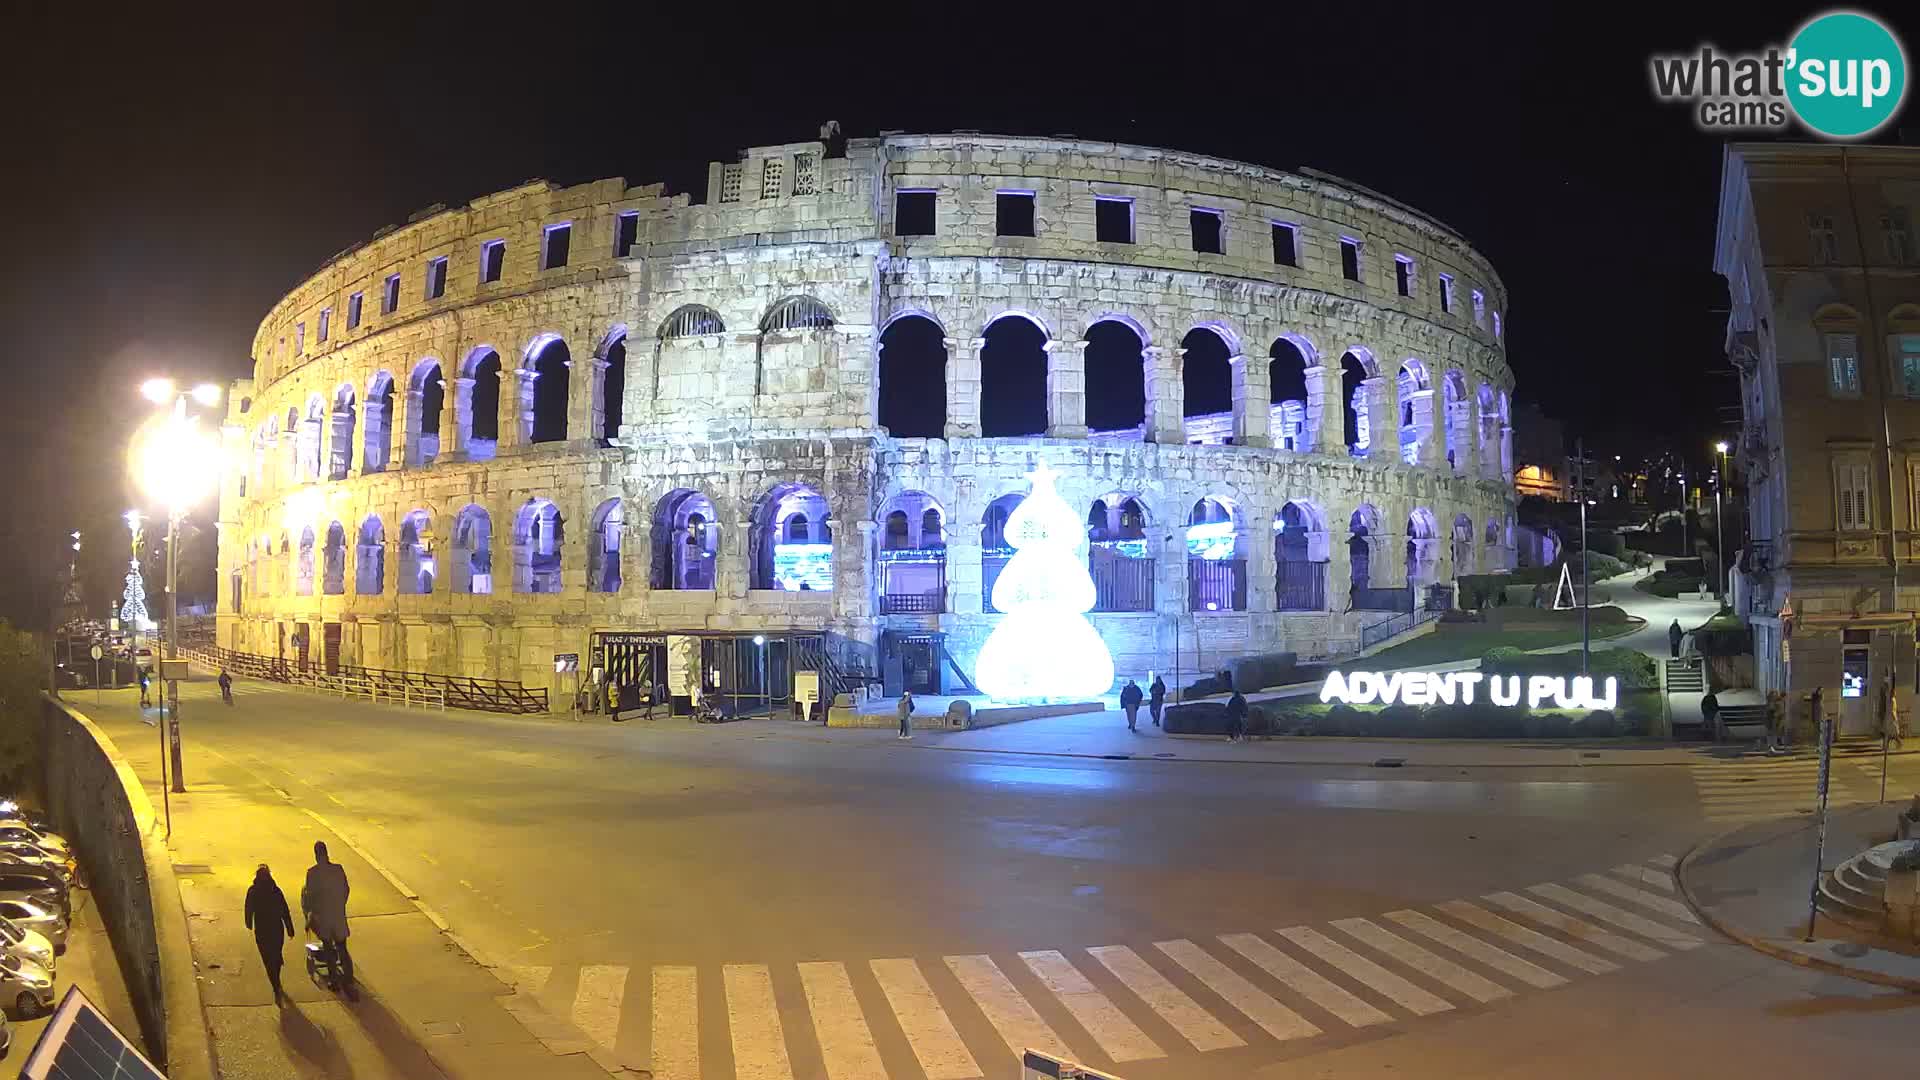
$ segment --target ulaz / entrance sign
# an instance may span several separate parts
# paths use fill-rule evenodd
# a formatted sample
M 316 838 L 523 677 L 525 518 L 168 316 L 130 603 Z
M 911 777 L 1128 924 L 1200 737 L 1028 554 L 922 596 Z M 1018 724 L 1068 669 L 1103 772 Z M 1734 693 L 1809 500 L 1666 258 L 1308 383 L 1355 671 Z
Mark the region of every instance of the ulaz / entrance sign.
M 1474 703 L 1476 693 L 1484 682 L 1486 700 L 1497 707 L 1519 706 L 1524 695 L 1528 708 L 1539 708 L 1549 703 L 1561 709 L 1611 710 L 1617 707 L 1617 678 L 1608 676 L 1604 681 L 1604 696 L 1596 696 L 1592 677 L 1489 675 L 1478 672 L 1382 672 L 1330 672 L 1319 695 L 1321 701 L 1354 705 L 1399 704 L 1414 706 Z

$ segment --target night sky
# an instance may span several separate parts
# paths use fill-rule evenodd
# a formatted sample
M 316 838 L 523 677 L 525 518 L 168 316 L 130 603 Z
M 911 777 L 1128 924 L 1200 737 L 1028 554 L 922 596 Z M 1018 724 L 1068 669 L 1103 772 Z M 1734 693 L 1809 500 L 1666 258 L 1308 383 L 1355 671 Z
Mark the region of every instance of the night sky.
M 1738 422 L 1734 382 L 1720 353 L 1723 295 L 1710 271 L 1721 143 L 1694 129 L 1685 110 L 1654 103 L 1645 71 L 1648 52 L 1777 43 L 1817 7 L 1739 8 L 1738 22 L 1674 13 L 1677 6 L 1580 5 L 1580 16 L 1492 4 L 1284 5 L 1268 22 L 1225 7 L 1074 5 L 1052 21 L 1030 6 L 896 5 L 861 13 L 829 5 L 656 14 L 634 23 L 557 4 L 515 8 L 511 19 L 475 6 L 300 7 L 298 23 L 271 7 L 90 12 L 80 5 L 20 5 L 10 12 L 5 90 L 7 257 L 0 265 L 0 325 L 6 329 L 0 442 L 11 499 L 5 541 L 23 573 L 0 586 L 0 613 L 42 627 L 64 532 L 89 529 L 94 572 L 116 596 L 125 535 L 112 518 L 131 501 L 121 459 L 141 377 L 157 372 L 222 381 L 249 373 L 251 335 L 270 304 L 333 254 L 433 203 L 455 204 L 538 176 L 569 184 L 616 174 L 704 197 L 705 164 L 744 146 L 808 139 L 831 117 L 852 137 L 892 130 L 1066 134 L 1173 147 L 1281 167 L 1310 166 L 1385 192 L 1455 227 L 1492 260 L 1511 292 L 1507 341 L 1519 393 L 1611 453 L 1671 444 L 1690 449 Z

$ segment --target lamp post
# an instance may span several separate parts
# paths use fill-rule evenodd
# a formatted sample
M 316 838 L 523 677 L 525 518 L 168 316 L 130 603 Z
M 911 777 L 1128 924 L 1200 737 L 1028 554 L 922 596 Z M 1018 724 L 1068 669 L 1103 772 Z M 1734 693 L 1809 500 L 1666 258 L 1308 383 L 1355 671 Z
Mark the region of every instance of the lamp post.
M 166 588 L 167 601 L 166 661 L 178 661 L 178 526 L 187 509 L 210 493 L 219 476 L 219 442 L 187 414 L 188 398 L 207 408 L 220 402 L 221 388 L 208 383 L 182 390 L 171 379 L 155 378 L 142 383 L 141 394 L 156 405 L 168 406 L 138 429 L 129 452 L 130 465 L 144 494 L 165 507 L 168 515 Z M 165 678 L 166 758 L 171 768 L 171 792 L 184 792 L 177 678 Z
M 1713 446 L 1719 457 L 1715 475 L 1716 534 L 1716 596 L 1723 604 L 1726 599 L 1725 585 L 1727 578 L 1727 569 L 1724 563 L 1724 536 L 1722 518 L 1722 489 L 1724 485 L 1726 457 L 1730 445 L 1725 441 L 1718 441 Z

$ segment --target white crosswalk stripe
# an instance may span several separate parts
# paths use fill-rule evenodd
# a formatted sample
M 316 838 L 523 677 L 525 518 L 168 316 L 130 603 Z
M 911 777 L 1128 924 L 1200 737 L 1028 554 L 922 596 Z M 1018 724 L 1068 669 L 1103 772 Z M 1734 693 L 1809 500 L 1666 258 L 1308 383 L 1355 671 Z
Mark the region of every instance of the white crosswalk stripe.
M 792 1080 L 792 1071 L 769 971 L 765 965 L 729 964 L 722 967 L 736 1080 Z
M 1204 1051 L 1244 1046 L 1244 1041 L 1161 974 L 1130 948 L 1123 946 L 1101 946 L 1087 949 L 1089 953 L 1197 1050 Z
M 1060 1038 L 1022 995 L 990 957 L 983 955 L 945 957 L 946 964 L 1017 1058 L 1029 1047 L 1068 1059 L 1074 1056 Z
M 1278 931 L 1280 935 L 1326 962 L 1344 974 L 1380 993 L 1414 1014 L 1423 1016 L 1454 1009 L 1452 1004 L 1368 959 L 1309 927 L 1295 927 Z
M 1692 765 L 1689 770 L 1706 821 L 1731 825 L 1814 811 L 1818 802 L 1818 760 L 1809 758 L 1785 760 L 1757 760 Z M 1876 801 L 1879 797 L 1880 764 L 1877 758 L 1837 758 L 1832 763 L 1829 781 L 1829 804 L 1837 806 Z M 1889 767 L 1893 775 L 1913 769 L 1904 758 Z
M 1671 873 L 1664 870 L 1628 864 L 1624 864 L 1613 868 L 1614 873 L 1634 883 L 1651 887 L 1670 894 L 1677 892 L 1677 885 Z
M 1705 943 L 1698 938 L 1556 884 L 1542 884 L 1530 887 L 1528 891 L 1556 902 L 1594 918 L 1676 949 L 1693 949 Z
M 1619 970 L 1618 965 L 1511 921 L 1467 901 L 1450 901 L 1439 905 L 1438 909 L 1458 920 L 1591 974 L 1603 974 Z
M 1319 1028 L 1279 1002 L 1188 939 L 1157 942 L 1155 946 L 1189 973 L 1276 1039 L 1283 1041 L 1320 1035 Z
M 582 1032 L 599 1044 L 610 1047 L 615 1045 L 628 971 L 625 965 L 588 965 L 580 968 L 578 984 L 571 1010 L 571 1020 Z
M 915 961 L 902 959 L 873 959 L 870 966 L 927 1080 L 973 1080 L 983 1075 Z
M 1220 940 L 1293 991 L 1352 1026 L 1359 1027 L 1392 1022 L 1392 1016 L 1359 998 L 1255 934 L 1244 933 L 1221 936 Z
M 1537 923 L 1608 951 L 1634 960 L 1651 961 L 1662 959 L 1664 953 L 1510 892 L 1487 893 L 1485 900 L 1524 916 Z
M 1512 996 L 1511 991 L 1485 978 L 1423 948 L 1366 919 L 1355 918 L 1334 921 L 1334 926 L 1404 964 L 1453 989 L 1483 1003 Z
M 1699 925 L 1699 919 L 1684 903 L 1637 888 L 1598 874 L 1584 874 L 1577 880 L 1592 888 L 1632 902 L 1676 920 Z
M 799 963 L 798 968 L 829 1080 L 864 1080 L 885 1075 L 885 1070 L 844 965 L 836 962 Z
M 653 1080 L 700 1080 L 700 1059 L 697 998 L 697 969 L 690 966 L 658 966 L 652 972 L 651 1064 Z
M 1679 859 L 1671 854 L 1659 854 L 1646 861 L 1651 865 L 1671 870 L 1678 865 Z
M 1386 917 L 1404 927 L 1536 988 L 1550 988 L 1565 985 L 1568 980 L 1531 962 L 1491 945 L 1417 911 L 1405 910 L 1387 913 Z
M 1059 951 L 1022 952 L 1021 957 L 1034 974 L 1093 1038 L 1108 1057 L 1117 1062 L 1123 1062 L 1163 1057 L 1164 1053 L 1152 1040 L 1103 994 Z

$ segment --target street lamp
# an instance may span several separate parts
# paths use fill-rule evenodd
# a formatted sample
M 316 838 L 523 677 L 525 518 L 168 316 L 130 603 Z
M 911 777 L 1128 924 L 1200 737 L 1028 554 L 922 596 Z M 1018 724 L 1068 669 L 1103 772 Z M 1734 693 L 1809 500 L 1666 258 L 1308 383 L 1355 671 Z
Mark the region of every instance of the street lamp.
M 1713 448 L 1720 455 L 1715 476 L 1716 524 L 1716 597 L 1724 603 L 1726 598 L 1725 585 L 1727 578 L 1727 569 L 1724 563 L 1724 552 L 1721 491 L 1724 485 L 1726 457 L 1730 445 L 1723 440 L 1715 443 Z
M 187 413 L 188 398 L 208 408 L 220 401 L 220 387 L 206 383 L 184 391 L 168 378 L 148 379 L 140 388 L 141 395 L 158 405 L 171 404 L 136 429 L 129 450 L 129 465 L 140 491 L 167 510 L 167 578 L 168 618 L 166 640 L 166 660 L 178 660 L 177 621 L 178 524 L 188 509 L 214 493 L 219 480 L 221 449 L 217 435 Z M 167 683 L 167 727 L 165 735 L 172 774 L 171 791 L 184 792 L 178 710 L 177 679 Z

